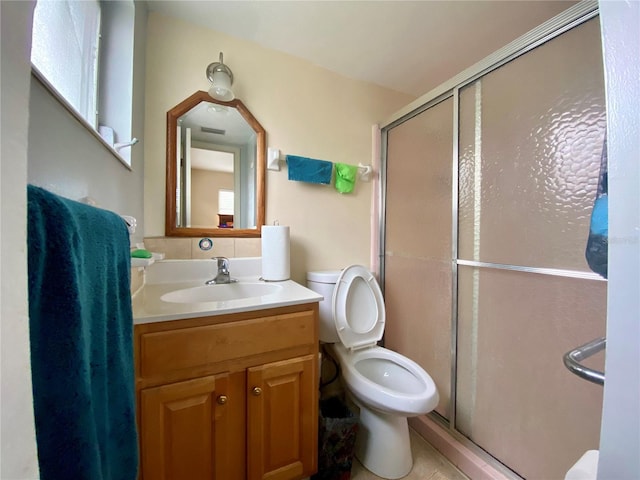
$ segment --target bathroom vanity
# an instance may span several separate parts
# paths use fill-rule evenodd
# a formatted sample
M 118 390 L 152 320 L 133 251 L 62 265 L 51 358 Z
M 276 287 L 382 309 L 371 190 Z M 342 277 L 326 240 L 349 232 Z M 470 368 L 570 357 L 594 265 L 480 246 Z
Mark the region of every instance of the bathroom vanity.
M 281 282 L 282 292 L 257 298 L 251 307 L 249 299 L 173 305 L 161 301 L 162 293 L 177 288 L 176 284 L 148 285 L 134 297 L 134 343 L 138 421 L 140 441 L 140 479 L 216 479 L 220 480 L 301 479 L 315 473 L 317 465 L 318 388 L 318 296 L 293 281 Z M 291 288 L 288 301 L 284 298 L 287 287 Z M 163 313 L 154 315 L 148 313 L 155 308 Z

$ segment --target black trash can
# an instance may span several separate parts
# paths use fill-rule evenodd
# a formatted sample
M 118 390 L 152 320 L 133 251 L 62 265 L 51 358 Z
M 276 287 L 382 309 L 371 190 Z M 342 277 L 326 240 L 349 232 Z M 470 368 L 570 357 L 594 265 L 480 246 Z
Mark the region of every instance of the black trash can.
M 339 397 L 333 397 L 320 401 L 318 456 L 318 473 L 312 476 L 311 480 L 349 480 L 351 476 L 351 470 L 355 447 L 355 443 L 358 426 L 358 416 Z

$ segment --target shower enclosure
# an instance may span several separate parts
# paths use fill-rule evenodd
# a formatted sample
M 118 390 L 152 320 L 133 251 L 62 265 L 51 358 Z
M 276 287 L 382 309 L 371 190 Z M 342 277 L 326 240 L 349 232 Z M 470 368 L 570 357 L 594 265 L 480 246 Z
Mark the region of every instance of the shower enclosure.
M 486 68 L 466 78 L 455 78 L 444 91 L 382 129 L 383 169 L 382 281 L 387 309 L 386 346 L 415 360 L 436 380 L 441 400 L 433 416 L 455 436 L 512 472 L 529 479 L 560 479 L 585 450 L 598 448 L 603 387 L 582 380 L 563 367 L 562 357 L 567 351 L 605 334 L 607 281 L 590 271 L 584 256 L 605 134 L 605 107 L 602 58 L 597 10 L 582 6 L 560 20 L 541 27 L 540 32 L 488 60 Z M 588 360 L 590 366 L 603 370 L 603 354 Z

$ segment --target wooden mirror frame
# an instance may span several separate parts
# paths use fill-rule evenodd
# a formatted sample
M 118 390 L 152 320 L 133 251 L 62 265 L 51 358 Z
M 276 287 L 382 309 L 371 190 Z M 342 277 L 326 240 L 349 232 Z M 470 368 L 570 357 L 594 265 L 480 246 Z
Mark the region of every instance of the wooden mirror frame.
M 256 119 L 240 100 L 236 99 L 229 102 L 216 101 L 204 91 L 198 91 L 167 112 L 166 153 L 166 183 L 165 236 L 180 237 L 261 237 L 261 227 L 264 223 L 265 215 L 265 176 L 266 154 L 266 133 L 264 129 Z M 178 119 L 201 102 L 209 102 L 235 108 L 247 122 L 256 133 L 257 150 L 256 155 L 256 228 L 251 229 L 221 228 L 204 228 L 176 227 L 176 190 L 177 184 L 176 159 L 176 129 Z

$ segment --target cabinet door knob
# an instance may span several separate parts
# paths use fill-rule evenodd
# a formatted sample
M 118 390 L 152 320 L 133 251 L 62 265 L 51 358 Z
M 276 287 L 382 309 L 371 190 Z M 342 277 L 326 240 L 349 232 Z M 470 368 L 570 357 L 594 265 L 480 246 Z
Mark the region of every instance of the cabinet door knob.
M 255 396 L 260 396 L 262 394 L 262 390 L 261 388 L 256 386 L 252 390 L 252 394 Z
M 229 398 L 225 395 L 221 395 L 217 397 L 217 400 L 216 400 L 219 405 L 223 405 L 227 403 L 228 399 Z

